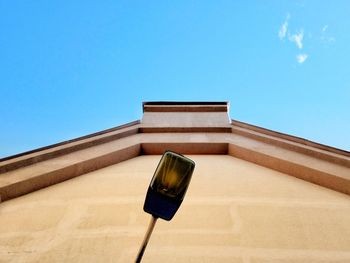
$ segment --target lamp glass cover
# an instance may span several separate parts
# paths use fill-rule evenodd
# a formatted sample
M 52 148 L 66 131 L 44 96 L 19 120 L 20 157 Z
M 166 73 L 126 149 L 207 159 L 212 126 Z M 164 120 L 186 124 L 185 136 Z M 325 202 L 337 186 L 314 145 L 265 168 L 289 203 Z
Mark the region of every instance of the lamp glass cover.
M 194 169 L 194 162 L 191 160 L 179 154 L 168 151 L 164 153 L 164 154 L 156 170 L 152 180 L 150 184 L 150 187 L 157 192 L 166 196 L 177 199 L 182 200 L 185 194 L 191 179 L 192 174 Z

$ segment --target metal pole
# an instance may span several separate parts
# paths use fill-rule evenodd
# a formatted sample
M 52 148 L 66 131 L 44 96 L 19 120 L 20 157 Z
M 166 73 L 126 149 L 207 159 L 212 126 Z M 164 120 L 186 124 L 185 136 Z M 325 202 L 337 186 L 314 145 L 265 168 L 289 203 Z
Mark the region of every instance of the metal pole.
M 152 217 L 146 233 L 143 241 L 137 256 L 135 263 L 140 263 L 145 250 L 148 242 L 152 233 L 153 230 L 156 222 L 158 218 L 152 215 Z

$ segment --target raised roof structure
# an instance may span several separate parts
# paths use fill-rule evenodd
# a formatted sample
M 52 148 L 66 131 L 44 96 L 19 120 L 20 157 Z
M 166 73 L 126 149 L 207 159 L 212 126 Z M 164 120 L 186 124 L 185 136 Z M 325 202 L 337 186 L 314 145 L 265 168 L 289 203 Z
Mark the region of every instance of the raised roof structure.
M 0 232 L 0 262 L 105 262 L 118 260 L 122 262 L 133 261 L 147 225 L 148 216 L 142 211 L 143 201 L 147 187 L 161 154 L 167 149 L 191 156 L 197 165 L 186 199 L 173 221 L 161 223 L 155 230 L 144 258 L 144 262 L 283 262 L 348 262 L 350 258 L 350 158 L 349 152 L 230 119 L 228 102 L 144 102 L 141 120 L 65 142 L 9 157 L 0 160 Z

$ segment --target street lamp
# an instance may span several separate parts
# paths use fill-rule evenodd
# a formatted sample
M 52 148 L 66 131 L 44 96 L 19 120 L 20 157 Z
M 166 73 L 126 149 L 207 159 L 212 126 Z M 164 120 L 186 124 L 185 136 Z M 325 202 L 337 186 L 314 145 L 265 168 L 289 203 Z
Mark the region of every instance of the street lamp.
M 140 262 L 158 217 L 168 221 L 172 219 L 180 206 L 183 200 L 190 182 L 195 165 L 193 161 L 183 155 L 169 151 L 166 151 L 163 155 L 158 165 L 148 188 L 143 210 L 152 215 L 152 218 L 144 239 L 137 257 L 136 262 Z

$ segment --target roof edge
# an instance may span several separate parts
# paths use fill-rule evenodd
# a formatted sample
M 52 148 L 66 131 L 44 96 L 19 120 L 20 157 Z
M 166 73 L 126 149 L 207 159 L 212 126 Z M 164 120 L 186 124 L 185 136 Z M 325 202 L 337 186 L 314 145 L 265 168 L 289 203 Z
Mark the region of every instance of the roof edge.
M 229 106 L 229 102 L 225 101 L 203 102 L 195 101 L 187 102 L 165 101 L 154 101 L 152 102 L 143 102 L 143 112 L 228 112 Z
M 186 101 L 188 102 L 180 101 L 151 101 L 147 102 L 143 102 L 143 105 L 161 105 L 159 106 L 166 105 L 199 105 L 197 106 L 204 105 L 227 105 L 230 103 L 227 101 L 209 101 L 205 102 L 201 101 Z
M 68 140 L 49 145 L 42 147 L 36 148 L 32 150 L 26 151 L 16 154 L 0 158 L 0 162 L 1 162 L 16 158 L 26 155 L 49 149 L 53 148 L 67 144 L 74 142 L 75 142 L 93 137 L 115 131 L 120 129 L 129 127 L 138 124 L 140 124 L 140 120 L 136 120 L 136 121 L 131 122 L 118 126 L 117 126 L 107 129 L 93 133 L 85 135 Z
M 350 151 L 345 150 L 331 146 L 319 143 L 300 137 L 280 132 L 254 125 L 244 122 L 232 119 L 232 124 L 236 126 L 248 129 L 267 135 L 275 137 L 293 142 L 312 147 L 322 150 L 337 154 L 343 155 L 347 157 L 350 157 Z
M 36 149 L 0 159 L 0 174 L 4 173 L 26 166 L 57 157 L 90 147 L 94 146 L 135 134 L 139 132 L 139 127 L 140 121 L 138 120 L 122 125 L 118 126 L 98 132 L 76 138 Z

